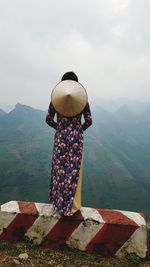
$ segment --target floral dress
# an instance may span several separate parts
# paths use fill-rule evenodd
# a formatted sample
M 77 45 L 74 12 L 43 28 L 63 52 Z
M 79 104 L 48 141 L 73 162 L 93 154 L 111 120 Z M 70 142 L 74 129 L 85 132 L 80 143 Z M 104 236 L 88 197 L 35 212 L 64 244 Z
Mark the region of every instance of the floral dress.
M 87 129 L 92 123 L 91 113 L 88 102 L 81 114 L 73 117 L 65 117 L 58 113 L 56 111 L 52 103 L 50 103 L 46 120 L 47 124 L 55 129 L 53 152 L 52 167 L 51 175 L 50 190 L 49 197 L 50 201 L 53 205 L 54 210 L 59 212 L 60 215 L 68 216 L 72 216 L 72 207 L 78 183 L 79 178 L 81 175 L 80 173 L 82 157 L 83 149 L 83 131 Z M 54 121 L 55 112 L 57 115 L 57 122 Z M 83 114 L 84 118 L 84 122 L 82 125 L 81 120 Z

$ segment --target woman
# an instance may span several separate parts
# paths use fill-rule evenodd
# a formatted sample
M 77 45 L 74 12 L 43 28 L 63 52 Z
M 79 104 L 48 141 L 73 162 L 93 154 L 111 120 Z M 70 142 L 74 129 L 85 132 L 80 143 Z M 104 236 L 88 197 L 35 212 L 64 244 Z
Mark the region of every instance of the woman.
M 82 167 L 83 141 L 83 132 L 92 124 L 92 120 L 89 105 L 86 99 L 84 107 L 80 113 L 73 116 L 65 116 L 58 112 L 55 108 L 52 102 L 50 103 L 47 116 L 46 117 L 46 123 L 52 127 L 56 130 L 54 138 L 53 156 L 50 189 L 49 197 L 55 211 L 58 211 L 60 215 L 67 216 L 72 216 L 75 212 L 79 210 L 81 206 L 81 189 Z M 67 72 L 62 76 L 61 82 L 69 80 L 74 81 L 78 83 L 78 78 L 75 73 L 71 72 Z M 55 114 L 57 114 L 57 122 L 54 121 Z M 82 114 L 84 117 L 84 123 L 81 122 Z

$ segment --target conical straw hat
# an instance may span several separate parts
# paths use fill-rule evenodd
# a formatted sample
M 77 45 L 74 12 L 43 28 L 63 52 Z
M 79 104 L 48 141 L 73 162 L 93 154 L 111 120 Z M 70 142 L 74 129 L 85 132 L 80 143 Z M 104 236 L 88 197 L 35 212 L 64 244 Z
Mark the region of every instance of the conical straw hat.
M 70 117 L 75 116 L 83 111 L 87 103 L 87 93 L 84 87 L 79 83 L 75 81 L 71 80 L 64 80 L 57 84 L 55 88 L 53 90 L 51 96 L 51 100 L 53 105 L 57 112 L 63 115 L 63 116 Z

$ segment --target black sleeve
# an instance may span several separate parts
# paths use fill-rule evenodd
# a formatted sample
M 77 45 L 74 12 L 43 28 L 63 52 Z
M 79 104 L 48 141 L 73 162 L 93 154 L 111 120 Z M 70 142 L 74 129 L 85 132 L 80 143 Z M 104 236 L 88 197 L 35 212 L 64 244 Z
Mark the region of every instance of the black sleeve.
M 46 122 L 47 124 L 55 129 L 57 128 L 57 124 L 54 120 L 54 118 L 56 111 L 52 103 L 50 103 L 47 115 L 46 116 Z
M 90 108 L 88 102 L 85 108 L 84 107 L 83 113 L 84 119 L 85 121 L 82 126 L 84 132 L 88 127 L 90 127 L 92 123 L 92 118 Z

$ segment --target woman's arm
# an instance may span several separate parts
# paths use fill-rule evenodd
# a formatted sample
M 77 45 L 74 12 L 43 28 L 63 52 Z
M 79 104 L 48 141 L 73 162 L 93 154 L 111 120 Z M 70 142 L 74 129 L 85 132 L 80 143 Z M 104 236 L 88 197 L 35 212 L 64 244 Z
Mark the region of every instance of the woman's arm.
M 89 127 L 90 127 L 92 123 L 92 119 L 90 109 L 88 102 L 85 108 L 84 107 L 83 113 L 84 119 L 85 121 L 82 126 L 83 131 L 84 131 Z
M 54 118 L 56 111 L 52 103 L 50 103 L 47 115 L 46 116 L 46 122 L 47 124 L 55 129 L 57 128 L 57 124 L 54 120 Z

